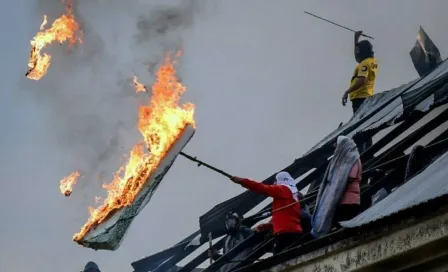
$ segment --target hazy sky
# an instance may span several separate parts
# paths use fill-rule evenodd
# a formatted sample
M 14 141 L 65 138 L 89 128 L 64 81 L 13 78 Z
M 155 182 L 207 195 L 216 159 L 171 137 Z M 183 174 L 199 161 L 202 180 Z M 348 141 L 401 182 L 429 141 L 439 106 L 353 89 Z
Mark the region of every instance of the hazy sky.
M 351 107 L 341 107 L 341 99 L 356 64 L 353 58 L 353 34 L 305 15 L 304 10 L 310 11 L 356 29 L 361 29 L 374 38 L 374 49 L 380 66 L 376 91 L 393 88 L 418 76 L 408 54 L 415 42 L 418 28 L 421 24 L 446 58 L 448 51 L 448 36 L 446 32 L 448 2 L 443 0 L 348 1 L 247 0 L 199 1 L 199 7 L 193 7 L 186 1 L 163 1 L 79 0 L 75 10 L 85 31 L 85 43 L 71 51 L 57 45 L 46 51 L 53 55 L 53 62 L 47 76 L 38 82 L 27 80 L 24 75 L 30 48 L 29 41 L 35 34 L 45 13 L 52 19 L 61 14 L 63 7 L 59 0 L 16 0 L 4 5 L 0 19 L 4 32 L 1 45 L 3 70 L 1 75 L 3 90 L 0 94 L 0 118 L 3 128 L 0 138 L 2 147 L 0 158 L 2 185 L 0 192 L 0 267 L 2 271 L 80 271 L 88 260 L 95 260 L 103 271 L 132 271 L 131 262 L 170 246 L 198 228 L 198 217 L 218 203 L 243 191 L 239 186 L 182 158 L 178 158 L 149 204 L 134 222 L 120 248 L 114 252 L 98 252 L 77 246 L 71 239 L 88 217 L 87 208 L 93 201 L 95 195 L 102 195 L 100 175 L 108 182 L 132 146 L 140 138 L 136 128 L 138 98 L 129 82 L 134 70 L 146 84 L 152 81 L 146 67 L 160 58 L 164 48 L 184 48 L 179 73 L 188 90 L 184 98 L 196 104 L 197 132 L 185 151 L 236 175 L 262 179 L 289 164 L 351 115 Z M 70 198 L 62 197 L 58 188 L 60 178 L 78 168 L 84 175 Z M 163 11 L 156 4 L 162 2 L 175 5 L 175 20 L 165 34 L 157 32 L 165 24 Z

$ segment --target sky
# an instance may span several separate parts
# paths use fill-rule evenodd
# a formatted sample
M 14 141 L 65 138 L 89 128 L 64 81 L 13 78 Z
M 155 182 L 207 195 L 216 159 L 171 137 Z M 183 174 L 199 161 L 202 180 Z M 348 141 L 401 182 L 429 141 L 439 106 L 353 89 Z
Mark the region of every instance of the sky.
M 96 251 L 78 246 L 71 239 L 88 218 L 87 206 L 94 204 L 94 196 L 105 194 L 100 184 L 110 181 L 111 176 L 124 161 L 129 150 L 141 138 L 137 130 L 137 106 L 142 97 L 136 94 L 129 80 L 135 73 L 147 85 L 153 81 L 150 67 L 159 61 L 166 50 L 183 48 L 178 73 L 188 90 L 183 99 L 196 105 L 197 132 L 184 151 L 235 175 L 261 180 L 288 165 L 314 145 L 341 122 L 350 119 L 351 107 L 342 107 L 341 99 L 356 64 L 353 58 L 353 34 L 304 14 L 305 10 L 367 33 L 375 38 L 373 44 L 379 67 L 376 88 L 378 92 L 396 87 L 417 77 L 409 55 L 421 24 L 439 48 L 443 57 L 448 55 L 448 36 L 444 30 L 448 2 L 443 0 L 423 1 L 416 0 L 376 1 L 290 0 L 162 1 L 78 0 L 75 4 L 76 15 L 84 30 L 84 43 L 70 50 L 65 46 L 53 45 L 46 50 L 54 57 L 48 74 L 38 82 L 25 79 L 31 41 L 46 14 L 53 20 L 62 14 L 63 6 L 59 0 L 17 0 L 6 3 L 1 11 L 0 21 L 8 30 L 2 37 L 2 91 L 0 95 L 0 121 L 2 125 L 0 163 L 2 175 L 0 241 L 0 265 L 2 271 L 80 271 L 86 262 L 92 260 L 98 263 L 102 271 L 132 271 L 131 262 L 165 249 L 198 229 L 198 217 L 216 205 L 244 190 L 217 174 L 179 157 L 149 203 L 134 221 L 120 248 L 115 251 Z M 74 170 L 80 170 L 83 174 L 69 199 L 59 193 L 59 180 Z

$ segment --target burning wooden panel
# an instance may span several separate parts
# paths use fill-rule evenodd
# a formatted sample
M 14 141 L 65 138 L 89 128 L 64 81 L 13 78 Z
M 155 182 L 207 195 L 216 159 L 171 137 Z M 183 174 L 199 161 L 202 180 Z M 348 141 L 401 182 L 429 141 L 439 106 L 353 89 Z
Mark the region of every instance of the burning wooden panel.
M 45 15 L 39 31 L 34 38 L 30 42 L 32 47 L 28 64 L 29 69 L 25 74 L 29 79 L 36 80 L 40 80 L 47 72 L 51 63 L 51 56 L 41 51 L 49 44 L 57 41 L 61 44 L 66 41 L 68 41 L 70 46 L 74 46 L 77 42 L 82 43 L 82 32 L 78 23 L 73 14 L 72 4 L 72 0 L 65 0 L 66 9 L 65 14 L 55 20 L 52 24 L 50 28 L 45 28 L 48 22 L 47 20 L 47 16 Z
M 91 248 L 96 250 L 100 249 L 107 250 L 116 250 L 120 245 L 130 225 L 134 219 L 150 200 L 153 194 L 162 180 L 164 176 L 168 171 L 178 155 L 187 144 L 194 134 L 195 130 L 192 126 L 187 125 L 183 130 L 179 137 L 172 145 L 169 150 L 160 162 L 154 172 L 151 174 L 134 200 L 131 205 L 125 207 L 117 211 L 110 217 L 94 228 L 89 231 L 81 238 L 75 241 L 85 247 Z

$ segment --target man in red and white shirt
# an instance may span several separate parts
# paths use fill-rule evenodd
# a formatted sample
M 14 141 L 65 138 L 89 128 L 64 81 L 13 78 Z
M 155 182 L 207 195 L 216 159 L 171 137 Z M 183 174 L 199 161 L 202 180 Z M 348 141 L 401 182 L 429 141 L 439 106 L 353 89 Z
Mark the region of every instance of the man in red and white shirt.
M 273 210 L 271 222 L 258 227 L 258 231 L 265 230 L 272 230 L 275 236 L 274 255 L 286 249 L 300 238 L 302 237 L 302 228 L 300 220 L 300 215 L 301 209 L 298 197 L 298 191 L 294 179 L 286 172 L 281 172 L 276 175 L 276 183 L 273 185 L 266 185 L 246 178 L 234 177 L 230 180 L 256 193 L 268 196 L 273 198 L 272 210 Z

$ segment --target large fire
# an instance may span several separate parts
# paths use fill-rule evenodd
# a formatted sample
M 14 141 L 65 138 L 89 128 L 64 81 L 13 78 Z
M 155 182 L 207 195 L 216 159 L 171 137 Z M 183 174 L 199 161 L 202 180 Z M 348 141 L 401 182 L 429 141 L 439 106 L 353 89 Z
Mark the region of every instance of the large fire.
M 49 44 L 57 40 L 61 44 L 68 40 L 70 46 L 78 42 L 82 43 L 82 33 L 76 20 L 73 14 L 72 5 L 72 0 L 65 0 L 66 8 L 65 14 L 55 20 L 50 28 L 44 30 L 47 23 L 47 16 L 44 14 L 44 19 L 41 25 L 40 30 L 30 43 L 32 47 L 28 65 L 29 69 L 26 74 L 29 79 L 38 80 L 42 78 L 47 72 L 51 62 L 51 56 L 45 53 L 40 52 Z
M 169 55 L 161 65 L 156 74 L 156 80 L 152 87 L 152 95 L 148 105 L 139 106 L 138 127 L 146 143 L 146 149 L 144 144 L 137 144 L 131 151 L 128 163 L 117 171 L 112 182 L 103 186 L 108 193 L 101 206 L 95 209 L 90 207 L 90 217 L 79 233 L 76 233 L 73 238 L 75 241 L 79 241 L 92 229 L 109 218 L 118 210 L 131 204 L 140 191 L 144 183 L 156 169 L 162 159 L 187 125 L 195 126 L 194 115 L 194 105 L 189 103 L 183 105 L 179 105 L 179 99 L 186 89 L 177 79 L 174 64 Z M 134 78 L 137 93 L 147 88 L 145 88 Z
M 60 182 L 60 192 L 66 196 L 70 196 L 72 192 L 73 189 L 72 188 L 76 183 L 78 178 L 80 177 L 80 174 L 77 170 L 66 177 L 63 178 Z

